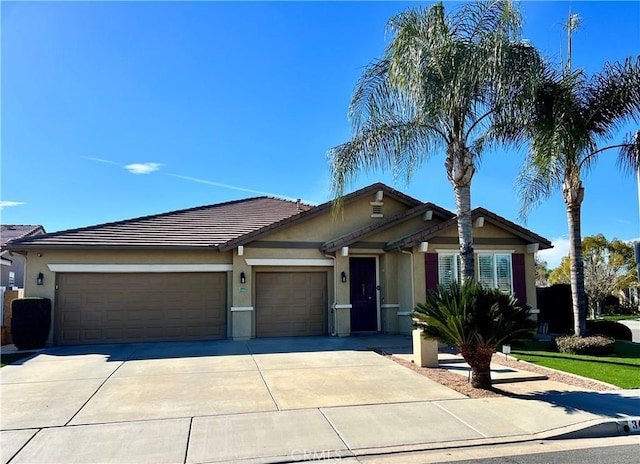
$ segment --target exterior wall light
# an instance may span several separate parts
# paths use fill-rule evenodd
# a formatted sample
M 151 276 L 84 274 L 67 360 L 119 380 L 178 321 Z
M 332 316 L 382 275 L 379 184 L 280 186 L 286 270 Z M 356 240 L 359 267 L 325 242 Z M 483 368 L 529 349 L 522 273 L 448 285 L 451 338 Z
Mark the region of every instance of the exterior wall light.
M 240 282 L 241 284 L 245 284 L 246 282 L 246 276 L 244 272 L 241 272 L 240 275 Z
M 348 282 L 347 281 L 347 276 L 345 272 L 343 271 L 342 270 L 341 277 L 341 281 L 344 283 Z
M 44 277 L 43 273 L 41 272 L 40 272 L 37 277 L 36 281 L 37 285 L 43 285 Z

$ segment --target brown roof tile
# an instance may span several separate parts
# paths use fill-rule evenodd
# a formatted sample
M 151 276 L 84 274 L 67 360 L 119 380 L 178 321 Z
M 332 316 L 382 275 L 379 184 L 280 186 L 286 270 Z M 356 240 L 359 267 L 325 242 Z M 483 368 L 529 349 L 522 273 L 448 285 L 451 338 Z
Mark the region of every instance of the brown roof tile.
M 171 247 L 213 247 L 282 219 L 297 215 L 301 212 L 308 210 L 311 206 L 269 197 L 259 197 L 176 211 L 88 227 L 57 232 L 30 238 L 16 240 L 11 243 L 11 249 L 61 247 L 113 248 L 158 247 L 162 248 Z
M 24 225 L 2 224 L 1 227 L 0 237 L 2 246 L 6 245 L 8 241 L 45 233 L 43 226 L 39 225 Z

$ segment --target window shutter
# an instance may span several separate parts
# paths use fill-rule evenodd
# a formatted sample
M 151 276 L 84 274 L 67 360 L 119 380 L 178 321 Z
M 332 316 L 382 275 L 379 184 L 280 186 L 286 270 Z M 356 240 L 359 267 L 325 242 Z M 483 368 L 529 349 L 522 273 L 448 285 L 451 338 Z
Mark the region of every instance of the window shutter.
M 438 257 L 437 253 L 426 253 L 425 256 L 426 283 L 426 288 L 427 292 L 432 289 L 436 289 L 438 284 Z
M 460 256 L 456 254 L 438 254 L 438 281 L 440 285 L 448 286 L 453 282 L 460 282 L 461 278 L 460 273 Z
M 453 262 L 453 255 L 438 255 L 438 271 L 439 283 L 440 285 L 449 286 L 454 279 L 453 274 L 454 269 Z
M 496 254 L 495 257 L 496 281 L 496 288 L 509 293 L 513 293 L 512 282 L 512 271 L 511 254 Z
M 513 291 L 518 301 L 519 305 L 523 306 L 527 304 L 526 297 L 526 282 L 525 263 L 524 254 L 518 253 L 512 254 L 513 284 L 514 288 Z
M 484 288 L 494 288 L 495 286 L 494 276 L 493 255 L 486 255 L 478 254 L 478 268 L 479 270 L 478 281 L 482 286 Z

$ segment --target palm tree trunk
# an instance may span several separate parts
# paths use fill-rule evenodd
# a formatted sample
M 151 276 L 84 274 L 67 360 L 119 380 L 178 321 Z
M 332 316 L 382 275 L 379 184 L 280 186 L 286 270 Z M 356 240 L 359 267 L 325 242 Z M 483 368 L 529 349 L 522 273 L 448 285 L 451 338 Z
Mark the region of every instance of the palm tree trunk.
M 472 223 L 471 216 L 471 183 L 475 169 L 471 153 L 470 153 L 461 142 L 452 144 L 448 147 L 445 165 L 449 179 L 453 187 L 456 203 L 456 209 L 459 241 L 461 262 L 461 277 L 462 281 L 471 280 L 475 279 Z
M 471 384 L 473 388 L 484 389 L 491 389 L 492 383 L 490 372 L 490 365 L 494 349 L 486 346 L 468 345 L 461 345 L 459 348 L 461 354 L 471 369 Z
M 456 201 L 457 223 L 459 240 L 461 263 L 461 275 L 462 281 L 469 280 L 473 280 L 475 276 L 474 267 L 473 235 L 472 228 L 472 223 L 470 202 L 470 186 L 454 187 L 454 192 Z
M 586 335 L 586 303 L 584 281 L 584 265 L 582 252 L 581 235 L 581 205 L 584 195 L 584 190 L 580 182 L 580 186 L 576 188 L 563 189 L 563 194 L 567 208 L 567 215 L 569 228 L 570 250 L 570 277 L 572 296 L 572 303 L 574 323 L 574 334 L 578 336 L 582 336 Z

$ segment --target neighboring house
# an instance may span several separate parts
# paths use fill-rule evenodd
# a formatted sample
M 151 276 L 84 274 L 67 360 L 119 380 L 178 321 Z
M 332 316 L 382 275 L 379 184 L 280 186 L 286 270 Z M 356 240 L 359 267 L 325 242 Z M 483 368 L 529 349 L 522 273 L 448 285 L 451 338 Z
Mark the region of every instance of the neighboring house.
M 174 340 L 245 339 L 260 337 L 326 335 L 346 336 L 356 332 L 408 333 L 412 326 L 408 316 L 417 302 L 424 300 L 427 290 L 459 278 L 457 226 L 454 214 L 431 203 L 423 203 L 385 185 L 377 183 L 345 196 L 343 210 L 336 215 L 330 202 L 313 207 L 296 202 L 260 197 L 59 232 L 14 241 L 9 248 L 16 253 L 27 253 L 26 295 L 52 298 L 54 310 L 51 344 L 66 344 Z M 473 209 L 476 274 L 481 283 L 515 293 L 521 302 L 536 307 L 534 252 L 552 247 L 548 240 L 482 208 Z M 35 283 L 42 273 L 41 286 Z
M 0 272 L 0 286 L 9 289 L 15 287 L 24 288 L 25 260 L 23 255 L 13 253 L 6 249 L 7 242 L 15 239 L 32 237 L 44 234 L 46 230 L 40 225 L 1 225 L 1 230 L 0 234 L 1 242 L 0 256 L 1 260 Z
M 619 301 L 621 305 L 628 305 L 637 307 L 640 311 L 640 283 L 636 282 L 624 289 L 619 292 Z

